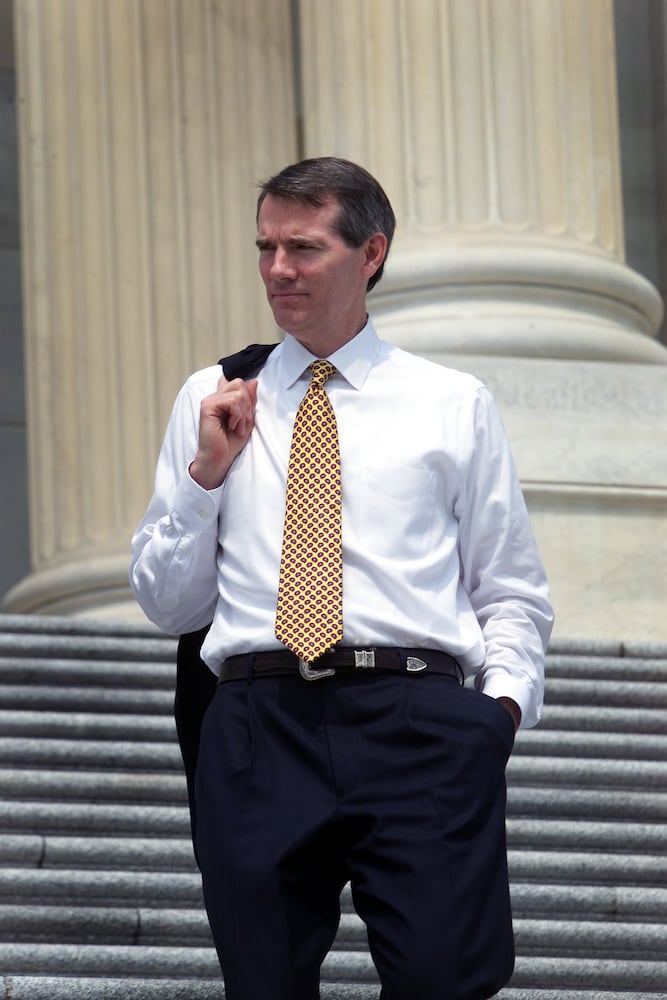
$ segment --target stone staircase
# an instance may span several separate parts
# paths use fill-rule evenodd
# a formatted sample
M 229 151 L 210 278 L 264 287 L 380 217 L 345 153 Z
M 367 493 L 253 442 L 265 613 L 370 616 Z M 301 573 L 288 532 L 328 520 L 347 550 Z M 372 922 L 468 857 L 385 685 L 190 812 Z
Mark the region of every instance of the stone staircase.
M 183 777 L 172 718 L 175 642 L 147 627 L 50 618 L 0 617 L 0 995 L 17 1000 L 217 1000 L 224 995 L 201 901 L 200 881 L 193 860 Z M 509 768 L 508 835 L 518 957 L 514 978 L 498 1000 L 650 1000 L 667 996 L 667 646 L 554 642 L 548 660 L 547 706 L 542 726 L 519 736 Z M 378 988 L 362 928 L 346 895 L 337 943 L 323 967 L 323 1000 L 377 1000 Z

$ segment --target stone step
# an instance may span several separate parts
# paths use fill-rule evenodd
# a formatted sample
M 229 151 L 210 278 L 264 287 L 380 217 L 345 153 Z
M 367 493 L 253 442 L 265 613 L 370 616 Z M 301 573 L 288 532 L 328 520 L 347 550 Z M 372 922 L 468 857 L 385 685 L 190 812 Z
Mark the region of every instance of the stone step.
M 79 770 L 75 760 L 63 761 L 62 770 L 27 767 L 0 767 L 0 797 L 21 800 L 49 799 L 66 800 L 112 801 L 177 803 L 185 801 L 185 778 L 179 772 L 166 772 L 157 765 L 158 754 L 150 771 L 137 769 L 128 761 L 131 770 Z M 581 791 L 585 789 L 632 790 L 638 786 L 658 792 L 667 787 L 667 761 L 635 761 L 549 757 L 517 756 L 510 759 L 507 771 L 508 781 L 513 787 L 550 785 L 554 788 L 564 787 Z M 146 755 L 150 757 L 155 745 L 146 744 Z M 169 751 L 176 760 L 177 749 Z
M 44 769 L 20 768 L 16 769 L 0 768 L 0 795 L 3 799 L 28 800 L 44 799 L 50 801 L 115 801 L 172 804 L 183 804 L 186 800 L 185 776 L 177 773 L 126 771 L 48 771 Z
M 54 739 L 70 737 L 83 740 L 136 740 L 166 742 L 175 740 L 176 732 L 172 713 L 161 715 L 151 715 L 68 711 L 36 710 L 0 710 L 0 736 L 23 737 L 46 739 Z
M 72 686 L 89 683 L 111 686 L 167 686 L 174 682 L 176 644 L 151 641 L 143 642 L 88 638 L 74 642 L 69 636 L 31 637 L 25 635 L 9 636 L 0 632 L 0 678 L 3 683 L 45 682 Z M 574 658 L 553 656 L 547 658 L 545 671 L 551 695 L 559 690 L 576 690 L 575 685 L 594 685 L 597 690 L 606 691 L 609 686 L 619 687 L 624 692 L 635 686 L 640 695 L 648 685 L 664 684 L 667 679 L 667 659 L 597 658 L 589 657 Z
M 667 788 L 667 761 L 631 760 L 633 761 L 593 758 L 530 757 L 518 755 L 511 757 L 507 769 L 508 781 L 515 785 L 527 784 L 559 786 L 563 785 L 579 788 L 633 789 L 640 786 L 646 789 L 661 790 Z
M 31 1000 L 219 1000 L 224 996 L 202 906 L 200 880 L 193 858 L 184 784 L 172 718 L 175 641 L 151 628 L 58 619 L 20 619 L 0 616 L 0 941 L 4 994 Z M 519 956 L 513 981 L 497 1000 L 644 1000 L 667 995 L 667 888 L 664 831 L 667 820 L 667 645 L 555 642 L 548 653 L 546 713 L 539 729 L 519 734 L 508 770 L 508 835 L 512 898 Z M 378 1000 L 375 972 L 346 886 L 340 933 L 323 970 L 322 1000 Z
M 46 634 L 12 632 L 0 629 L 0 658 L 19 658 L 27 660 L 41 659 L 47 662 L 53 659 L 84 660 L 92 664 L 101 660 L 135 661 L 144 665 L 150 662 L 175 663 L 176 642 L 172 639 L 167 640 L 158 634 L 152 637 L 135 637 L 131 635 L 121 635 L 92 633 L 79 635 L 68 633 L 65 629 Z
M 107 688 L 73 687 L 57 687 L 42 685 L 27 685 L 9 684 L 0 686 L 0 710 L 10 710 L 57 711 L 113 713 L 144 715 L 171 715 L 173 711 L 174 694 L 172 690 L 157 689 L 153 690 L 139 689 L 135 690 Z
M 162 904 L 171 907 L 202 908 L 201 878 L 197 872 L 131 871 L 60 869 L 29 869 L 0 867 L 0 899 L 4 905 L 31 904 L 38 902 L 51 905 L 68 906 L 86 905 L 95 907 L 138 906 L 155 906 Z
M 165 771 L 180 773 L 182 769 L 181 756 L 175 737 L 170 742 L 114 741 L 95 741 L 80 739 L 37 739 L 29 737 L 0 737 L 0 765 L 31 769 L 36 767 L 54 769 L 124 770 Z
M 548 681 L 564 678 L 594 680 L 603 684 L 610 680 L 621 680 L 639 683 L 655 681 L 664 683 L 667 679 L 667 657 L 606 657 L 581 655 L 573 656 L 551 652 L 547 657 L 545 671 Z
M 93 836 L 113 834 L 119 837 L 149 835 L 155 837 L 190 835 L 190 823 L 187 809 L 183 803 L 173 806 L 129 803 L 119 804 L 89 802 L 83 803 L 51 801 L 38 802 L 10 801 L 0 799 L 0 831 L 27 832 L 39 830 L 46 834 L 73 832 Z
M 0 868 L 0 897 L 6 905 L 34 905 L 36 900 L 41 903 L 54 901 L 52 905 L 65 906 L 149 907 L 155 905 L 185 908 L 192 906 L 201 907 L 200 881 L 192 863 L 187 864 L 188 845 L 184 841 L 174 867 L 165 870 L 158 862 L 153 870 L 145 870 L 138 866 L 114 869 L 111 865 L 88 871 L 84 869 Z M 514 912 L 517 917 L 595 920 L 605 922 L 664 922 L 667 914 L 667 891 L 662 884 L 623 885 L 617 882 L 609 884 L 588 884 L 584 878 L 572 883 L 536 879 L 533 883 L 520 880 L 540 872 L 541 858 L 526 872 L 516 871 L 520 866 L 513 864 L 511 889 Z M 341 902 L 345 913 L 353 910 L 349 887 L 345 887 Z M 55 853 L 52 858 L 57 864 L 61 859 Z M 68 861 L 69 853 L 61 860 Z
M 0 840 L 0 865 L 29 869 L 34 868 L 45 870 L 66 868 L 71 869 L 145 871 L 181 871 L 192 872 L 196 870 L 191 840 L 187 837 L 167 837 L 160 839 L 153 837 L 88 837 L 76 836 L 64 837 L 30 834 L 26 835 L 4 835 Z
M 194 863 L 189 837 L 103 837 L 63 836 L 5 833 L 0 840 L 0 864 L 48 869 L 62 867 L 157 870 L 191 870 Z M 506 825 L 510 849 L 517 851 L 540 843 L 542 849 L 550 851 L 598 851 L 618 853 L 644 853 L 659 855 L 665 849 L 665 829 L 662 824 L 568 821 L 549 819 L 509 819 Z
M 0 718 L 0 764 L 68 766 L 75 757 L 81 767 L 112 769 L 126 766 L 181 770 L 181 760 L 176 740 L 175 727 L 170 719 L 168 725 L 153 728 L 153 739 L 145 740 L 144 717 L 135 719 L 129 734 L 110 727 L 107 732 L 116 738 L 91 738 L 81 732 L 71 739 L 34 732 L 40 722 L 38 713 L 30 713 L 34 727 L 23 732 L 4 733 Z M 667 758 L 667 735 L 650 735 L 571 732 L 537 730 L 518 735 L 514 752 L 515 756 L 554 757 L 586 759 L 664 762 Z M 61 732 L 73 737 L 71 716 L 61 719 Z
M 584 759 L 588 758 L 663 761 L 667 760 L 667 733 L 659 733 L 647 735 L 642 733 L 573 731 L 567 731 L 543 728 L 518 733 L 513 751 L 515 755 L 554 756 Z
M 5 996 L 18 1000 L 194 1000 L 224 1000 L 224 991 L 219 981 L 199 979 L 161 980 L 104 979 L 17 976 L 0 978 L 0 990 L 4 985 Z M 656 993 L 585 990 L 542 990 L 505 988 L 496 1000 L 656 1000 Z M 379 988 L 371 984 L 324 983 L 321 988 L 321 1000 L 379 1000 Z
M 635 733 L 641 735 L 665 735 L 665 709 L 654 709 L 649 701 L 641 707 L 627 708 L 606 706 L 602 693 L 598 704 L 585 705 L 569 704 L 560 705 L 552 703 L 545 706 L 543 719 L 537 732 L 546 730 L 575 731 L 582 733 L 604 732 L 609 733 Z M 531 731 L 527 731 L 523 736 L 528 736 Z
M 0 799 L 0 831 L 18 833 L 38 830 L 45 834 L 79 833 L 91 836 L 189 836 L 189 818 L 184 799 L 173 805 L 126 802 L 122 805 L 116 802 L 32 801 Z M 553 789 L 527 786 L 515 787 L 510 784 L 508 791 L 508 819 L 552 819 L 570 821 L 576 820 L 627 823 L 628 818 L 650 824 L 667 822 L 667 794 L 658 792 L 645 793 L 626 790 L 611 796 L 604 790 Z
M 570 705 L 601 705 L 624 708 L 643 706 L 664 709 L 667 705 L 667 684 L 656 682 L 637 683 L 632 680 L 613 680 L 602 682 L 585 678 L 566 678 L 550 677 L 547 681 L 546 694 L 549 704 Z
M 224 990 L 219 980 L 193 979 L 125 979 L 81 977 L 77 978 L 53 977 L 7 976 L 0 979 L 0 990 L 4 989 L 4 995 L 15 1000 L 195 1000 L 224 1000 Z M 604 990 L 539 990 L 507 987 L 496 1000 L 656 1000 L 656 992 Z M 321 1000 L 379 1000 L 379 989 L 375 984 L 323 983 L 321 989 Z
M 185 976 L 173 979 L 140 979 L 109 977 L 94 978 L 86 976 L 68 978 L 64 976 L 35 976 L 5 975 L 0 977 L 0 995 L 15 1000 L 196 1000 L 224 1000 L 224 991 L 219 975 L 207 979 L 199 977 L 193 978 Z M 342 993 L 334 986 L 335 992 L 321 994 L 330 1000 L 360 1000 L 378 1000 L 379 992 L 375 986 L 345 987 Z M 629 1000 L 636 1000 L 635 994 Z
M 116 882 L 121 899 L 126 899 L 121 882 L 132 892 L 135 882 L 129 871 L 195 873 L 194 859 L 189 837 L 173 838 L 44 837 L 39 835 L 5 836 L 0 840 L 0 865 L 10 868 L 40 870 L 42 880 L 47 877 L 45 873 L 53 869 L 88 870 L 126 873 Z M 591 919 L 617 920 L 641 920 L 648 917 L 667 916 L 667 889 L 646 887 L 566 885 L 522 883 L 515 878 L 512 883 L 513 902 L 516 912 L 545 913 L 565 913 L 579 917 L 584 913 Z M 595 824 L 590 824 L 588 846 L 598 846 L 607 839 L 599 834 Z M 85 897 L 91 882 L 82 875 L 76 897 Z M 349 889 L 345 889 L 342 898 L 343 907 L 352 910 Z M 659 838 L 664 829 L 650 828 L 658 840 L 656 855 L 662 854 Z M 628 824 L 629 850 L 638 850 L 632 835 L 632 825 Z M 55 891 L 60 891 L 68 879 L 59 878 Z M 158 881 L 160 899 L 163 894 L 163 882 Z M 639 842 L 643 835 L 641 827 L 635 839 Z M 514 837 L 510 824 L 510 843 Z
M 652 922 L 664 924 L 667 916 L 667 887 L 601 885 L 524 883 L 513 879 L 511 886 L 512 907 L 515 915 L 521 917 L 564 919 L 579 920 L 584 916 L 588 920 L 599 920 L 605 924 L 618 922 Z
M 543 850 L 611 851 L 621 853 L 650 853 L 659 854 L 665 851 L 667 836 L 664 825 L 660 823 L 608 822 L 587 820 L 571 821 L 543 817 L 532 819 L 510 817 L 507 821 L 508 842 L 511 848 L 518 849 L 538 844 Z
M 667 685 L 622 685 L 624 692 L 619 690 L 620 685 L 610 683 L 603 692 L 598 685 L 593 685 L 595 691 L 581 692 L 582 702 L 577 701 L 579 694 L 570 690 L 555 691 L 556 685 L 581 685 L 585 682 L 553 681 L 548 688 L 550 701 L 545 708 L 541 729 L 617 732 L 633 732 L 643 735 L 664 735 L 664 709 L 667 703 Z M 99 713 L 148 717 L 158 715 L 171 717 L 173 710 L 173 683 L 166 685 L 130 687 L 84 685 L 72 686 L 41 683 L 8 683 L 0 683 L 0 715 L 4 718 L 14 712 L 94 714 Z
M 28 942 L 41 945 L 49 943 L 111 945 L 212 947 L 212 941 L 205 913 L 202 909 L 95 907 L 64 907 L 60 905 L 6 905 L 0 905 L 0 933 L 5 941 L 17 944 Z M 515 918 L 515 935 L 517 949 L 524 955 L 556 955 L 570 957 L 580 955 L 652 961 L 660 953 L 665 941 L 664 924 L 615 922 L 611 925 L 600 921 Z M 367 946 L 365 925 L 354 913 L 343 913 L 336 942 L 337 950 L 363 951 Z
M 663 759 L 666 739 L 664 712 L 659 711 L 566 707 L 551 706 L 546 709 L 544 718 L 539 728 L 519 733 L 514 752 L 518 754 L 540 754 L 588 757 L 592 756 Z M 24 708 L 0 709 L 0 736 L 35 739 L 66 739 L 112 741 L 174 742 L 176 734 L 172 714 L 173 694 L 169 694 L 169 712 L 154 714 L 61 710 L 28 710 Z
M 189 904 L 194 900 L 199 904 L 201 890 L 199 874 L 195 871 L 130 870 L 71 868 L 46 868 L 7 866 L 0 869 L 0 899 L 7 903 L 59 900 L 62 904 L 117 905 L 131 900 L 136 905 L 150 905 L 158 900 L 171 900 L 173 905 Z M 512 884 L 531 883 L 540 886 L 552 885 L 589 887 L 600 886 L 662 888 L 667 880 L 667 857 L 663 854 L 626 855 L 615 853 L 563 851 L 511 850 L 507 853 Z
M 508 850 L 508 859 L 511 879 L 519 881 L 533 881 L 540 884 L 548 882 L 573 885 L 613 884 L 617 886 L 630 885 L 651 885 L 659 887 L 667 882 L 667 853 L 635 855 L 631 854 L 576 851 Z
M 0 684 L 43 685 L 59 687 L 106 687 L 127 689 L 152 688 L 173 689 L 175 678 L 175 659 L 156 662 L 145 662 L 120 659 L 105 659 L 98 661 L 91 661 L 85 658 L 80 659 L 19 657 L 2 657 L 0 650 Z
M 70 976 L 150 977 L 158 974 L 167 978 L 199 977 L 212 980 L 217 974 L 217 959 L 212 948 L 105 945 L 0 944 L 0 966 L 8 977 L 27 974 Z M 555 958 L 531 956 L 518 958 L 511 985 L 515 987 L 619 989 L 636 989 L 658 992 L 667 988 L 667 962 L 624 959 Z M 328 955 L 322 967 L 323 982 L 362 984 L 377 982 L 377 975 L 366 951 L 334 951 Z
M 1 613 L 0 618 L 0 634 L 14 633 L 20 635 L 25 635 L 28 639 L 33 636 L 48 635 L 79 637 L 110 637 L 121 643 L 128 637 L 151 640 L 159 640 L 169 644 L 175 643 L 173 637 L 167 636 L 148 621 L 133 622 L 100 620 L 84 617 L 73 617 L 50 615 L 28 615 Z
M 142 868 L 179 868 L 182 864 L 191 865 L 192 853 L 189 837 L 174 838 L 136 837 L 65 837 L 31 834 L 5 834 L 0 840 L 0 864 L 15 864 L 19 862 L 27 867 L 65 867 L 75 864 L 79 867 L 123 868 L 138 859 Z M 506 822 L 509 847 L 517 850 L 539 844 L 544 850 L 577 851 L 637 852 L 659 854 L 665 847 L 665 827 L 658 823 L 616 823 L 546 819 L 510 819 Z
M 0 735 L 0 766 L 67 768 L 76 763 L 78 768 L 113 770 L 118 769 L 169 770 L 180 772 L 182 766 L 174 725 L 162 730 L 163 740 L 144 740 L 141 725 L 136 725 L 136 739 L 89 739 L 82 735 L 69 739 L 44 736 L 36 732 L 26 735 Z M 535 767 L 543 757 L 578 760 L 584 769 L 589 761 L 598 768 L 601 762 L 624 761 L 625 768 L 635 769 L 635 760 L 664 765 L 667 760 L 667 736 L 642 736 L 634 734 L 586 734 L 537 730 L 534 735 L 517 737 L 512 766 L 521 776 L 521 760 L 529 756 L 535 760 Z
M 617 820 L 621 823 L 633 820 L 648 822 L 665 822 L 667 818 L 667 793 L 658 791 L 635 791 L 629 788 L 618 790 L 611 796 L 608 791 L 590 787 L 583 789 L 560 786 L 555 788 L 545 787 L 544 783 L 531 785 L 515 785 L 510 782 L 508 789 L 508 816 L 529 818 L 553 816 L 563 819 L 584 819 Z

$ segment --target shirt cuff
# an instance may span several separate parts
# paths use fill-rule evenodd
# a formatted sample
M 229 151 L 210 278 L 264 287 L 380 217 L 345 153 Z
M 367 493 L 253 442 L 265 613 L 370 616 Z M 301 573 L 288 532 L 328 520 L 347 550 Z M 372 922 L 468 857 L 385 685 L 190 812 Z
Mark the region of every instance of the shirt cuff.
M 493 673 L 486 677 L 481 689 L 484 694 L 494 698 L 505 697 L 512 699 L 519 705 L 521 712 L 521 729 L 532 727 L 539 721 L 541 713 L 536 712 L 532 693 L 529 687 L 510 674 Z
M 187 471 L 176 488 L 170 513 L 173 521 L 182 534 L 196 534 L 204 532 L 210 529 L 212 525 L 217 525 L 217 519 L 219 512 L 223 485 L 208 492 L 194 481 Z

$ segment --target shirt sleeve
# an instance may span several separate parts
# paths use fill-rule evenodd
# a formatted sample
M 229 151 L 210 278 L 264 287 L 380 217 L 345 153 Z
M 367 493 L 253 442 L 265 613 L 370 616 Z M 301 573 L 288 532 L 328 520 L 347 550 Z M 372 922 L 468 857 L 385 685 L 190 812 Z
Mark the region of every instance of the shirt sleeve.
M 132 555 L 129 575 L 132 592 L 148 618 L 167 633 L 178 634 L 196 630 L 210 623 L 213 617 L 217 596 L 218 519 L 222 487 L 208 493 L 189 477 L 188 468 L 195 456 L 197 447 L 200 403 L 205 393 L 200 384 L 194 385 L 188 382 L 181 390 L 175 402 L 157 463 L 154 494 L 132 540 Z
M 476 392 L 467 467 L 459 514 L 459 545 L 462 581 L 482 631 L 486 650 L 485 660 L 475 677 L 475 686 L 492 697 L 506 696 L 517 702 L 521 709 L 523 729 L 535 725 L 541 717 L 544 687 L 544 658 L 553 623 L 553 614 L 546 577 L 540 558 L 517 474 L 499 413 L 489 392 L 482 386 Z

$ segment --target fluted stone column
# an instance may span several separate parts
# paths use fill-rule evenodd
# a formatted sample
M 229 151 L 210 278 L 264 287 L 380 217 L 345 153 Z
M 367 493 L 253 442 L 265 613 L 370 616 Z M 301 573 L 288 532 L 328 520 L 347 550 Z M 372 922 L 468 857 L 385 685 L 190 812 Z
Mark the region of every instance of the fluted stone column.
M 665 361 L 665 354 L 651 339 L 661 319 L 661 301 L 651 285 L 624 265 L 612 7 L 608 0 L 308 0 L 301 7 L 305 143 L 308 153 L 336 150 L 364 163 L 384 181 L 397 212 L 399 229 L 386 280 L 379 287 L 373 310 L 393 339 L 420 351 Z
M 8 610 L 116 615 L 128 613 L 127 571 L 129 538 L 149 498 L 158 447 L 177 388 L 190 371 L 251 340 L 274 339 L 274 328 L 257 279 L 254 240 L 255 182 L 295 156 L 290 0 L 271 0 L 271 17 L 260 0 L 15 0 L 16 46 L 21 163 L 22 223 L 33 573 L 7 596 Z
M 654 339 L 663 307 L 654 287 L 624 264 L 612 1 L 604 0 L 306 0 L 301 5 L 303 132 L 307 154 L 338 153 L 360 161 L 382 179 L 398 213 L 398 233 L 385 276 L 370 300 L 380 330 L 390 339 L 439 360 L 476 372 L 490 385 L 501 407 L 553 589 L 557 634 L 577 637 L 667 640 L 667 352 Z

